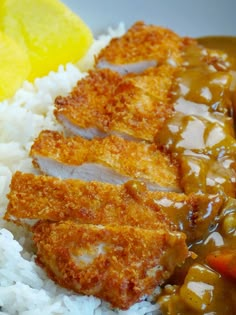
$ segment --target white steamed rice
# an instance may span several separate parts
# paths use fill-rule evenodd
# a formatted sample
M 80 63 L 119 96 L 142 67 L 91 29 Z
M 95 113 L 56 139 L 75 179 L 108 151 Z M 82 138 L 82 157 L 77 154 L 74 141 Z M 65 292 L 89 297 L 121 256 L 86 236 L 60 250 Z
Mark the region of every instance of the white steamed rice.
M 4 214 L 7 204 L 7 196 L 12 175 L 17 169 L 26 172 L 36 173 L 28 153 L 35 137 L 44 129 L 61 130 L 60 126 L 55 120 L 53 114 L 53 105 L 56 95 L 66 95 L 85 74 L 84 72 L 93 66 L 94 55 L 110 41 L 111 37 L 123 34 L 124 26 L 120 25 L 117 30 L 109 30 L 108 35 L 103 35 L 96 40 L 85 58 L 76 65 L 68 64 L 64 67 L 60 66 L 57 72 L 51 72 L 48 76 L 35 80 L 34 85 L 26 81 L 12 99 L 0 102 L 0 314 L 45 315 L 50 314 L 66 314 L 99 315 L 103 314 L 110 315 L 114 314 L 127 315 L 141 315 L 151 313 L 158 314 L 158 306 L 145 301 L 136 304 L 126 311 L 114 310 L 110 309 L 108 305 L 97 298 L 77 295 L 58 286 L 46 276 L 43 270 L 36 265 L 34 261 L 35 256 L 30 236 L 24 229 L 5 222 L 1 219 Z

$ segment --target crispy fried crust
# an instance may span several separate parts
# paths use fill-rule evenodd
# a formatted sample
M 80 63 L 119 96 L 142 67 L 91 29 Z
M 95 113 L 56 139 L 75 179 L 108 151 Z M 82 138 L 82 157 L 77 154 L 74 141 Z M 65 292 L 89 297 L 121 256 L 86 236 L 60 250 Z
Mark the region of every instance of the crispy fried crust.
M 123 64 L 136 63 L 145 60 L 155 60 L 159 64 L 165 63 L 170 59 L 177 63 L 180 63 L 181 57 L 182 39 L 172 31 L 168 29 L 152 25 L 146 25 L 141 21 L 136 23 L 121 37 L 112 39 L 109 45 L 101 51 L 96 59 L 96 64 L 104 60 L 112 64 Z
M 50 277 L 61 285 L 76 292 L 90 295 L 94 295 L 111 303 L 113 307 L 118 307 L 122 309 L 126 309 L 136 302 L 145 294 L 149 294 L 172 273 L 176 265 L 181 264 L 188 255 L 184 234 L 177 232 L 169 232 L 165 230 L 146 230 L 138 228 L 126 226 L 99 226 L 80 224 L 70 221 L 65 221 L 58 223 L 39 222 L 34 228 L 34 240 L 38 250 L 37 259 L 38 263 L 44 267 Z
M 116 186 L 98 182 L 92 182 L 88 183 L 77 180 L 62 180 L 47 176 L 38 176 L 31 174 L 24 174 L 16 171 L 12 179 L 11 186 L 11 190 L 8 196 L 9 200 L 7 211 L 4 218 L 14 222 L 24 222 L 24 219 L 31 219 L 56 221 L 67 220 L 75 220 L 80 223 L 128 225 L 140 227 L 148 229 L 177 229 L 182 232 L 186 233 L 188 243 L 199 238 L 206 233 L 209 226 L 214 220 L 215 216 L 219 213 L 223 203 L 223 198 L 219 196 L 199 195 L 187 195 L 169 192 L 152 192 L 146 189 L 145 185 L 136 181 L 131 181 L 121 186 Z
M 128 75 L 126 79 L 118 86 L 112 102 L 107 104 L 107 110 L 112 119 L 111 118 L 109 129 L 121 134 L 127 134 L 135 138 L 142 139 L 149 141 L 153 141 L 154 137 L 164 125 L 167 118 L 173 113 L 172 96 L 172 89 L 174 85 L 174 81 L 176 69 L 172 67 L 163 65 L 157 68 L 150 68 L 140 75 Z
M 174 225 L 168 219 L 157 204 L 154 203 L 148 196 L 145 186 L 138 182 L 130 182 L 125 185 L 118 186 L 97 182 L 90 182 L 88 183 L 77 180 L 61 180 L 56 178 L 45 176 L 36 176 L 32 174 L 24 174 L 17 172 L 13 177 L 11 184 L 11 190 L 8 196 L 9 200 L 8 208 L 4 218 L 10 220 L 18 218 L 21 219 L 35 219 L 57 221 L 70 219 L 81 223 L 100 224 L 130 225 L 150 229 L 156 229 L 160 228 L 167 229 L 174 229 Z
M 91 70 L 86 77 L 78 81 L 77 86 L 72 91 L 68 97 L 64 97 L 58 96 L 55 100 L 55 109 L 54 114 L 60 123 L 63 116 L 70 120 L 72 124 L 80 126 L 82 128 L 87 128 L 91 126 L 95 126 L 100 129 L 105 131 L 108 129 L 109 119 L 106 112 L 106 107 L 112 98 L 118 85 L 124 80 L 119 74 L 108 69 L 101 70 Z
M 155 135 L 162 127 L 165 121 L 173 111 L 172 100 L 172 90 L 176 69 L 168 65 L 164 65 L 157 68 L 152 68 L 139 75 L 130 74 L 126 76 L 122 76 L 108 69 L 96 70 L 90 71 L 88 76 L 78 82 L 76 86 L 68 97 L 57 97 L 55 101 L 55 109 L 54 113 L 58 121 L 68 128 L 67 123 L 78 131 L 75 132 L 81 133 L 80 129 L 96 128 L 101 132 L 122 134 L 135 138 L 153 141 Z
M 116 136 L 112 136 L 101 139 L 86 140 L 78 136 L 76 137 L 65 138 L 62 134 L 52 131 L 42 131 L 32 146 L 30 154 L 33 158 L 35 167 L 40 167 L 40 157 L 45 157 L 66 165 L 79 166 L 85 163 L 93 163 L 100 164 L 111 169 L 121 175 L 133 179 L 140 179 L 157 185 L 161 187 L 166 187 L 175 190 L 180 190 L 178 174 L 178 167 L 172 163 L 170 159 L 167 155 L 156 149 L 156 145 L 140 142 L 128 141 Z

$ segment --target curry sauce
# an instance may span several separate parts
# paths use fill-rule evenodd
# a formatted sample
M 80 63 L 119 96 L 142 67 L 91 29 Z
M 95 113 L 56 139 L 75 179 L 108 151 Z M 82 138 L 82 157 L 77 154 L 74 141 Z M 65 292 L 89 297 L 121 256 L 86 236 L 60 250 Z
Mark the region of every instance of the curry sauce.
M 209 314 L 224 315 L 236 314 L 236 206 L 235 194 L 236 190 L 236 170 L 235 157 L 236 153 L 235 126 L 233 108 L 235 108 L 235 96 L 233 91 L 234 73 L 236 61 L 232 53 L 236 46 L 234 41 L 230 42 L 228 47 L 224 41 L 220 48 L 226 48 L 228 55 L 219 51 L 221 58 L 213 58 L 219 53 L 214 51 L 212 58 L 206 57 L 204 50 L 188 48 L 185 52 L 186 62 L 179 72 L 174 105 L 175 111 L 156 138 L 157 145 L 171 154 L 180 164 L 182 190 L 188 194 L 194 192 L 198 194 L 206 193 L 221 196 L 224 200 L 221 210 L 212 222 L 207 233 L 202 235 L 198 240 L 189 242 L 189 248 L 194 254 L 186 260 L 183 266 L 178 267 L 158 299 L 164 314 L 175 315 L 179 314 L 184 315 L 190 314 L 197 315 Z M 218 43 L 209 38 L 200 42 L 210 47 L 216 48 L 213 44 Z M 204 214 L 203 220 L 207 217 L 207 213 Z M 220 43 L 223 38 L 218 38 Z

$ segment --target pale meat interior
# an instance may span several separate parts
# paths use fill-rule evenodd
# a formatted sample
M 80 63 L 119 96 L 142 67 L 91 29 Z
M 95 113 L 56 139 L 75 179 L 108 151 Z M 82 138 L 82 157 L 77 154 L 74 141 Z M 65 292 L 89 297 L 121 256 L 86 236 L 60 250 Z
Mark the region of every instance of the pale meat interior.
M 122 185 L 113 185 L 95 181 L 87 182 L 76 179 L 71 179 L 63 180 L 50 176 L 27 174 L 17 172 L 13 177 L 11 184 L 11 191 L 9 195 L 9 202 L 5 218 L 7 220 L 27 224 L 36 220 L 47 220 L 52 221 L 73 220 L 79 223 L 105 225 L 109 224 L 116 225 L 124 225 L 137 226 L 146 229 L 156 229 L 160 228 L 174 230 L 178 229 L 186 234 L 188 243 L 199 238 L 205 233 L 213 222 L 214 218 L 220 211 L 224 203 L 224 199 L 219 197 L 208 195 L 201 195 L 193 194 L 188 196 L 184 194 L 171 192 L 153 191 L 148 190 L 145 184 L 138 181 L 129 181 Z
M 178 176 L 178 169 L 167 154 L 165 154 L 156 148 L 155 144 L 140 142 L 129 141 L 116 136 L 111 136 L 100 139 L 87 140 L 78 136 L 76 137 L 65 137 L 61 134 L 57 132 L 47 131 L 43 131 L 35 141 L 30 153 L 36 167 L 40 168 L 43 173 L 62 178 L 79 178 L 86 181 L 94 180 L 116 184 L 121 184 L 129 180 L 140 180 L 146 183 L 150 190 L 162 190 L 181 191 Z
M 188 252 L 186 247 L 184 234 L 177 232 L 170 232 L 164 229 L 151 230 L 128 226 L 101 226 L 89 224 L 85 224 L 81 225 L 72 221 L 63 221 L 56 223 L 49 223 L 45 221 L 35 225 L 33 229 L 35 242 L 38 248 L 37 261 L 47 270 L 48 274 L 60 284 L 79 293 L 98 296 L 111 302 L 113 306 L 125 309 L 134 303 L 140 297 L 140 293 L 145 294 L 149 294 L 154 286 L 161 283 L 173 272 L 175 265 L 181 262 L 186 257 Z M 163 264 L 167 257 L 171 258 L 173 263 L 167 264 Z M 65 266 L 69 266 L 65 273 Z

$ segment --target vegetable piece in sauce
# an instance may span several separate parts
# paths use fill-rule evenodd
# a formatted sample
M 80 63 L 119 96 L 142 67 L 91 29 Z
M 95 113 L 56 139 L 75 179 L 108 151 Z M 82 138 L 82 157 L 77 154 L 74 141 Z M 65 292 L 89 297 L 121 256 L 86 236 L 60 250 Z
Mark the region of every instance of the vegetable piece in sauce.
M 232 298 L 230 293 L 228 298 L 226 299 L 228 289 L 224 288 L 223 281 L 219 275 L 219 274 L 211 270 L 205 266 L 199 264 L 195 264 L 190 268 L 186 277 L 183 285 L 180 290 L 180 296 L 184 302 L 194 310 L 202 313 L 203 314 L 209 312 L 218 312 L 215 314 L 219 314 L 221 304 L 221 311 L 223 311 L 221 314 L 233 314 L 234 310 L 235 302 L 233 302 Z M 229 300 L 231 303 L 224 306 L 224 310 L 222 309 L 224 299 Z M 232 291 L 235 293 L 235 290 Z
M 174 315 L 205 315 L 209 314 L 220 315 L 230 315 L 235 314 L 236 306 L 236 302 L 235 297 L 236 291 L 234 283 L 223 278 L 216 272 L 203 264 L 195 263 L 189 269 L 183 285 L 180 287 L 167 285 L 158 300 L 161 306 L 163 314 Z
M 221 274 L 232 278 L 232 279 L 236 280 L 236 250 L 231 250 L 227 249 L 229 250 L 219 250 L 210 254 L 206 257 L 206 261 L 210 267 L 211 267 Z

